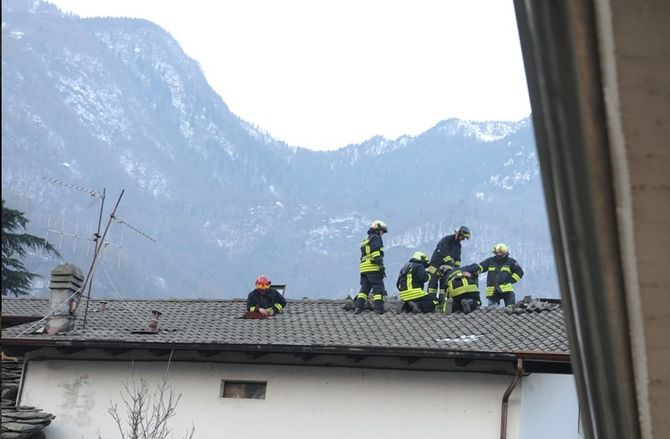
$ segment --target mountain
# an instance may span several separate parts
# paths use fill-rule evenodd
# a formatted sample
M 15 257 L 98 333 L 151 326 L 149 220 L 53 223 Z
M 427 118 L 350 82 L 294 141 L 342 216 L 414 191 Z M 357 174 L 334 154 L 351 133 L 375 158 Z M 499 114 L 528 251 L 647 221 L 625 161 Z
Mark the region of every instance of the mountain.
M 385 240 L 389 292 L 393 295 L 396 273 L 415 249 L 431 253 L 439 239 L 464 223 L 474 232 L 463 248 L 463 263 L 482 261 L 496 242 L 506 242 L 527 273 L 517 289 L 519 295 L 558 297 L 558 288 L 532 128 L 529 118 L 517 122 L 445 120 L 418 136 L 404 136 L 394 140 L 377 137 L 333 151 L 317 152 L 288 145 L 234 114 L 208 84 L 197 62 L 187 56 L 167 32 L 146 20 L 102 18 L 86 19 L 63 13 L 45 1 L 9 0 L 2 2 L 2 190 L 7 206 L 24 211 L 31 220 L 29 232 L 46 237 L 59 247 L 65 259 L 87 271 L 92 259 L 91 237 L 97 227 L 101 197 L 92 195 L 106 189 L 103 230 L 121 191 L 125 189 L 95 272 L 93 295 L 115 297 L 245 297 L 258 273 L 267 273 L 275 283 L 286 283 L 288 297 L 340 298 L 358 291 L 358 246 L 372 220 L 382 218 L 391 228 Z M 29 267 L 48 278 L 49 270 L 58 262 L 33 254 Z M 35 283 L 36 294 L 45 294 L 46 281 Z

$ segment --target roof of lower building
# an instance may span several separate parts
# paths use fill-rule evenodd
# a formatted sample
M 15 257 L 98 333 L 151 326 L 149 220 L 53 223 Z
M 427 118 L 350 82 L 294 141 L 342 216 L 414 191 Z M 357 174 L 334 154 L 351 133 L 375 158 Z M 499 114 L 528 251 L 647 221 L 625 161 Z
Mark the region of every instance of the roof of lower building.
M 282 314 L 265 319 L 243 319 L 245 301 L 229 300 L 106 300 L 105 310 L 101 301 L 95 300 L 89 305 L 86 327 L 82 328 L 83 302 L 78 312 L 79 317 L 75 329 L 66 333 L 54 335 L 36 334 L 36 330 L 44 326 L 44 322 L 35 322 L 4 329 L 2 333 L 3 345 L 31 344 L 37 346 L 61 345 L 91 347 L 145 345 L 184 348 L 191 346 L 253 346 L 265 349 L 291 349 L 304 351 L 326 349 L 343 351 L 385 349 L 389 350 L 513 354 L 531 354 L 552 355 L 567 358 L 569 351 L 563 313 L 558 303 L 537 301 L 512 309 L 482 308 L 468 314 L 457 313 L 446 315 L 440 313 L 420 314 L 388 312 L 380 316 L 369 310 L 357 315 L 344 309 L 348 302 L 341 300 L 290 300 Z M 2 316 L 14 315 L 47 314 L 48 299 L 2 299 Z M 154 309 L 161 312 L 157 333 L 147 333 L 147 323 Z

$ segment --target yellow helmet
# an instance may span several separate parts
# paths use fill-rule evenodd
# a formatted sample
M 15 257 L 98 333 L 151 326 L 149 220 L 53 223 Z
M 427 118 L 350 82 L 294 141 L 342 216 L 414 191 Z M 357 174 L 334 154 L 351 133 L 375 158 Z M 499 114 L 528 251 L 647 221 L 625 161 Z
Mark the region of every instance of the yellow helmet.
M 376 230 L 382 231 L 386 233 L 388 233 L 388 229 L 386 224 L 384 221 L 380 220 L 377 220 L 373 221 L 370 227 L 371 229 Z
M 507 245 L 503 243 L 500 243 L 493 246 L 492 252 L 495 253 L 509 254 L 509 249 Z

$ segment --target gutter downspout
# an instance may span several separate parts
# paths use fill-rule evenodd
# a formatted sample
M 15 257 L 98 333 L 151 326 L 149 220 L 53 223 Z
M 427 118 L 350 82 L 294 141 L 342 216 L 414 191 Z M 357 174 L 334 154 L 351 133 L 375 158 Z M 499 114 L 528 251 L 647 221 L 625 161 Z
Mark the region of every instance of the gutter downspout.
M 504 394 L 502 399 L 501 418 L 501 430 L 500 439 L 506 439 L 507 429 L 507 423 L 508 401 L 510 396 L 512 392 L 515 388 L 523 373 L 523 360 L 518 357 L 517 362 L 516 375 L 506 390 Z

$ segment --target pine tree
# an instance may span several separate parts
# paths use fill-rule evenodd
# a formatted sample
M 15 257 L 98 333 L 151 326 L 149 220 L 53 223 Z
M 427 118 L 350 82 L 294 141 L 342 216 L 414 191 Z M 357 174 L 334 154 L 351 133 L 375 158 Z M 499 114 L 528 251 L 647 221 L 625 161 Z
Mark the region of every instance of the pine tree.
M 55 255 L 60 258 L 58 251 L 46 240 L 23 232 L 29 221 L 22 211 L 6 208 L 3 198 L 1 219 L 2 227 L 2 240 L 1 244 L 2 256 L 2 295 L 14 294 L 16 296 L 28 294 L 33 278 L 40 276 L 27 270 L 22 261 L 27 249 L 44 251 Z

